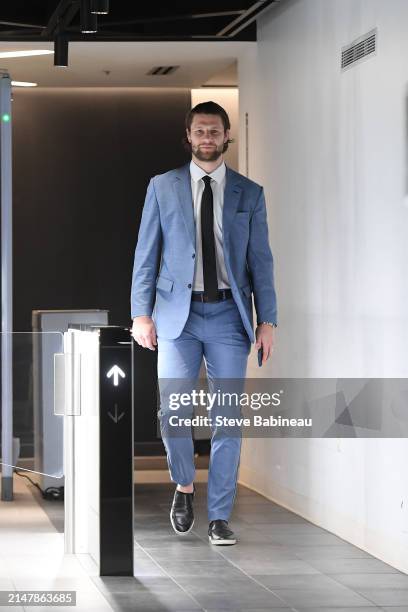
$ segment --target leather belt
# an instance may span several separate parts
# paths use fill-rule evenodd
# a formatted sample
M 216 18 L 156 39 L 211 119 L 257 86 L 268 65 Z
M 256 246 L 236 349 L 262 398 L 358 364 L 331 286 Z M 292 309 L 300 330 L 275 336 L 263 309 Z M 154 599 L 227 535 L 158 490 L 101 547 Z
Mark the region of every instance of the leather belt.
M 192 295 L 192 301 L 206 302 L 210 302 L 212 303 L 226 300 L 232 298 L 232 293 L 231 289 L 220 289 L 222 290 L 218 290 L 218 299 L 214 301 L 215 300 L 209 300 L 204 294 L 204 292 L 193 292 Z

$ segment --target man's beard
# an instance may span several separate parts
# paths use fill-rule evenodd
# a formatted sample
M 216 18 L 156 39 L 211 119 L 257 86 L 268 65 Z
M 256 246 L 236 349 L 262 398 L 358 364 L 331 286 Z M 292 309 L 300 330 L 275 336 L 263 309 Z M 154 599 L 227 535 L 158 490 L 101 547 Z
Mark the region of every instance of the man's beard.
M 223 151 L 224 145 L 220 145 L 219 147 L 215 146 L 214 149 L 206 151 L 201 149 L 200 146 L 192 146 L 192 151 L 197 159 L 204 162 L 209 161 L 216 161 L 222 155 Z

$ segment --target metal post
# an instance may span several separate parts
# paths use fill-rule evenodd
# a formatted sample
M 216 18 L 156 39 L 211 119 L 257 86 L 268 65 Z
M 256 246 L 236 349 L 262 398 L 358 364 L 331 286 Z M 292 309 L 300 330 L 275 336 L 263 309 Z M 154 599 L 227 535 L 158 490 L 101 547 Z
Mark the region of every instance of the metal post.
M 12 332 L 13 328 L 12 311 L 12 146 L 11 123 L 11 80 L 9 74 L 5 71 L 0 71 L 0 162 L 1 170 L 0 177 L 1 187 L 0 191 L 1 207 L 1 277 L 2 321 L 1 356 L 2 406 L 2 478 L 1 497 L 3 501 L 13 501 L 13 399 L 12 376 Z

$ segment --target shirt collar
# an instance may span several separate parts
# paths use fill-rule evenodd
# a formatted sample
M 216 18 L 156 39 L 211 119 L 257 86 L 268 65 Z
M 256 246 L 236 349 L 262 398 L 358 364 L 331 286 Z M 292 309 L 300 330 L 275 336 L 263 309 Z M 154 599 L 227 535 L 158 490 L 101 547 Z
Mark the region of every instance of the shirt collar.
M 201 168 L 191 159 L 190 166 L 190 171 L 191 177 L 196 183 L 200 180 L 208 174 Z M 221 184 L 225 177 L 226 173 L 226 166 L 224 161 L 218 168 L 211 173 L 207 175 L 217 182 L 217 184 Z

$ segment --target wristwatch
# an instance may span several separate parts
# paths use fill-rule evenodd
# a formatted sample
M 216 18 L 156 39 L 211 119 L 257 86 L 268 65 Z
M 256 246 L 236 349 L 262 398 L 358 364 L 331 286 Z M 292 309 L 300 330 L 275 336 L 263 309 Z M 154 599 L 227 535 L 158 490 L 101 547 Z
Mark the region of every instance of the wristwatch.
M 275 328 L 277 327 L 277 324 L 272 322 L 264 321 L 260 322 L 259 321 L 258 325 L 265 324 L 269 325 Z

